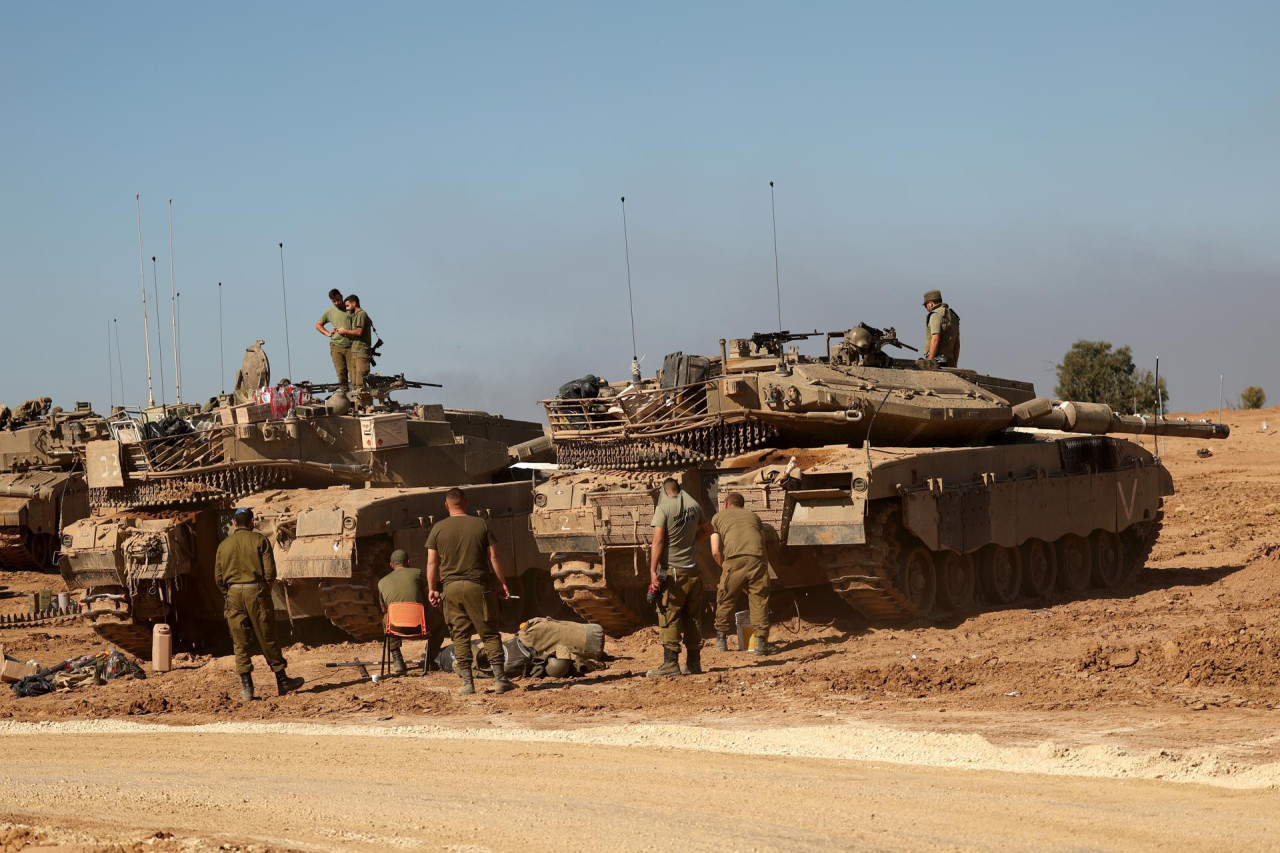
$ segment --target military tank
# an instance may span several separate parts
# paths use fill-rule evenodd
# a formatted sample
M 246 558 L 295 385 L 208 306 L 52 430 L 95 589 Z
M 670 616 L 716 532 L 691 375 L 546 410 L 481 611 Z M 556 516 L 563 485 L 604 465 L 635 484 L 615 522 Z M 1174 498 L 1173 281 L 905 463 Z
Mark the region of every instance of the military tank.
M 1161 529 L 1162 499 L 1173 493 L 1172 477 L 1154 453 L 1156 436 L 1228 437 L 1224 424 L 1118 414 L 1101 404 L 1052 400 L 1036 395 L 1033 384 L 888 354 L 887 347 L 901 345 L 894 330 L 863 325 L 829 333 L 761 333 L 720 343 L 719 356 L 669 355 L 655 378 L 582 391 L 543 401 L 561 471 L 535 489 L 534 534 L 549 559 L 557 592 L 572 609 L 618 636 L 653 621 L 645 602 L 651 517 L 662 479 L 673 477 L 710 510 L 725 492 L 737 491 L 764 522 L 772 587 L 828 589 L 875 624 L 944 619 L 978 607 L 1041 599 L 1053 592 L 1120 588 L 1142 568 Z M 791 341 L 824 337 L 825 353 L 805 357 Z M 705 553 L 701 562 L 708 583 L 719 573 Z
M 105 420 L 93 412 L 89 403 L 77 403 L 73 412 L 51 407 L 50 397 L 26 401 L 15 410 L 0 405 L 0 569 L 43 569 L 53 567 L 60 526 L 89 515 L 87 489 L 76 450 L 86 442 L 105 435 Z
M 184 409 L 120 414 L 109 421 L 110 436 L 86 443 L 83 451 L 91 515 L 63 528 L 60 568 L 69 588 L 82 591 L 87 615 L 101 636 L 139 655 L 149 655 L 151 624 L 170 622 L 178 639 L 199 645 L 204 638 L 226 636 L 221 623 L 222 602 L 213 580 L 214 557 L 236 506 L 253 505 L 259 514 L 259 529 L 271 538 L 277 558 L 276 602 L 281 618 L 322 617 L 361 640 L 374 635 L 379 618 L 375 586 L 393 546 L 416 543 L 431 519 L 442 517 L 440 503 L 448 486 L 509 480 L 508 467 L 517 454 L 535 459 L 543 427 L 480 412 L 446 410 L 440 405 L 401 407 L 384 392 L 375 411 L 364 415 L 342 414 L 348 403 L 339 397 L 336 407 L 312 404 L 293 386 L 271 388 L 269 363 L 260 342 L 247 350 L 235 392 L 198 411 Z M 491 515 L 512 561 L 507 571 L 519 574 L 548 566 L 529 533 L 530 488 L 522 481 L 481 487 L 472 508 Z M 371 385 L 406 386 L 404 377 L 368 377 Z

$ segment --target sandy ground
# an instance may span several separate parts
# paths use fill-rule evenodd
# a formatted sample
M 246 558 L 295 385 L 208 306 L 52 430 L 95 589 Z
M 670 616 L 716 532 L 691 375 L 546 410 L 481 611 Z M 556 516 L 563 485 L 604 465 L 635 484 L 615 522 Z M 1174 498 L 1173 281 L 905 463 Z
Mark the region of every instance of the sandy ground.
M 738 653 L 704 652 L 707 675 L 657 683 L 636 677 L 661 659 L 652 631 L 610 646 L 616 664 L 592 680 L 533 682 L 512 695 L 458 697 L 450 675 L 402 678 L 374 686 L 324 662 L 378 657 L 374 644 L 287 649 L 292 671 L 309 681 L 298 695 L 241 703 L 230 658 L 183 657 L 176 672 L 26 700 L 0 691 L 0 796 L 0 851 L 34 849 L 237 849 L 538 849 L 591 843 L 598 849 L 658 849 L 688 831 L 691 849 L 1041 849 L 1209 848 L 1236 842 L 1248 849 L 1280 848 L 1275 786 L 1280 778 L 1280 657 L 1280 530 L 1272 520 L 1280 506 L 1280 409 L 1225 413 L 1234 435 L 1222 443 L 1169 439 L 1161 450 L 1179 490 L 1167 503 L 1165 532 L 1136 587 L 1115 595 L 1052 598 L 1038 607 L 984 612 L 938 627 L 890 630 L 792 619 L 774 633 L 785 653 L 761 663 Z M 76 625 L 0 630 L 10 652 L 49 663 L 96 647 L 94 635 Z M 61 583 L 57 577 L 14 572 L 0 580 L 16 595 L 0 601 L 0 613 L 21 610 L 20 592 Z M 237 724 L 242 730 L 94 728 L 96 719 L 186 726 Z M 242 792 L 244 815 L 220 804 L 226 791 Z M 317 726 L 315 733 L 291 733 L 280 724 Z M 260 667 L 259 695 L 275 693 Z

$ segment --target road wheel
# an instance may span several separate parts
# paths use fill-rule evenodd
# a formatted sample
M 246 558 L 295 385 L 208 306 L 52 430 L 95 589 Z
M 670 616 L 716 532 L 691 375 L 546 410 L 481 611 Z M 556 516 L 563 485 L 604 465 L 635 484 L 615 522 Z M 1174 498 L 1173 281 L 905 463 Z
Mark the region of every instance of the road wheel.
M 934 554 L 937 582 L 937 609 L 940 614 L 962 613 L 970 609 L 973 601 L 975 582 L 975 570 L 973 561 L 970 555 L 948 550 Z
M 927 617 L 931 612 L 936 599 L 937 580 L 935 567 L 931 552 L 921 544 L 905 549 L 903 560 L 899 570 L 896 584 L 909 603 L 921 617 Z
M 1092 583 L 1095 588 L 1108 589 L 1117 587 L 1123 579 L 1124 571 L 1123 552 L 1119 536 L 1115 532 L 1099 529 L 1089 536 L 1092 555 Z
M 1053 590 L 1058 576 L 1059 566 L 1054 548 L 1040 539 L 1030 539 L 1020 547 L 1023 569 L 1023 595 L 1028 598 L 1043 598 Z
M 1092 573 L 1092 556 L 1088 540 L 1078 535 L 1068 534 L 1057 540 L 1056 545 L 1058 560 L 1058 587 L 1065 592 L 1080 592 L 1088 587 Z
M 989 544 L 979 551 L 977 559 L 979 564 L 983 590 L 988 599 L 994 604 L 1003 605 L 1013 602 L 1018 596 L 1023 580 L 1022 558 L 1018 550 Z

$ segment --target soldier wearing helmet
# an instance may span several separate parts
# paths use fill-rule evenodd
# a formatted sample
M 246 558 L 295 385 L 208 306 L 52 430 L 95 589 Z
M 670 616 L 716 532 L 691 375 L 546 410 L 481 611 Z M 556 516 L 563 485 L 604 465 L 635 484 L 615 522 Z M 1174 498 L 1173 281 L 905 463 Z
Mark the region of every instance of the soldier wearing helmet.
M 923 296 L 923 304 L 927 312 L 926 325 L 926 341 L 925 358 L 934 361 L 941 366 L 957 367 L 960 347 L 960 329 L 959 316 L 943 301 L 940 291 L 935 289 L 925 292 Z

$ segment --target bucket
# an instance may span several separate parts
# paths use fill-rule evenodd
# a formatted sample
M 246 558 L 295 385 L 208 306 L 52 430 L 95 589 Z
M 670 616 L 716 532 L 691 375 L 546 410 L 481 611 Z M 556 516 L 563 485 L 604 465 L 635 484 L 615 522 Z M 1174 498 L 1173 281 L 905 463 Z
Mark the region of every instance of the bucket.
M 57 606 L 60 611 L 64 613 L 70 611 L 70 594 L 66 592 L 59 592 L 57 595 Z
M 152 670 L 157 673 L 166 672 L 171 669 L 172 649 L 172 636 L 170 627 L 165 624 L 156 624 L 153 630 L 152 665 Z
M 749 610 L 735 612 L 735 623 L 737 631 L 739 651 L 753 650 L 755 643 L 754 634 L 754 630 L 750 621 L 750 614 Z

